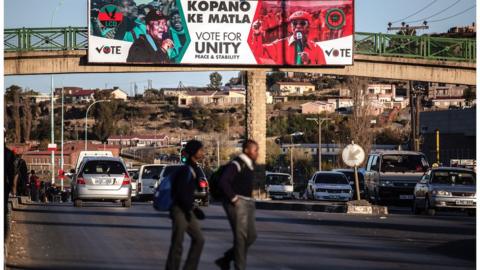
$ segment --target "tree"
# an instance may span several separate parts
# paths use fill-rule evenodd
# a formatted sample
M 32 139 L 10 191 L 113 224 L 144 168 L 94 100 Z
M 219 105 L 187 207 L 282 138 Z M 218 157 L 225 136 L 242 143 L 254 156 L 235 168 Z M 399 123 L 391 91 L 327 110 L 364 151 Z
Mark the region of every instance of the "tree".
M 372 108 L 367 96 L 368 81 L 367 79 L 354 76 L 347 78 L 346 86 L 350 91 L 353 102 L 352 115 L 348 118 L 347 123 L 350 135 L 348 139 L 343 143 L 349 143 L 353 140 L 357 144 L 359 144 L 364 149 L 366 153 L 369 153 L 371 148 L 373 135 L 371 127 L 371 122 L 372 118 L 371 113 Z
M 473 102 L 472 101 L 476 99 L 476 93 L 475 89 L 469 86 L 469 87 L 466 88 L 463 93 L 463 97 L 465 98 L 467 105 L 469 105 Z
M 14 130 L 13 135 L 13 140 L 16 144 L 17 143 L 21 142 L 21 130 L 20 107 L 20 96 L 22 92 L 22 88 L 16 85 L 13 85 L 6 89 L 5 98 L 7 102 L 7 103 L 11 103 L 11 120 L 13 123 Z
M 211 73 L 209 77 L 210 77 L 210 82 L 209 86 L 210 88 L 214 88 L 216 89 L 220 88 L 221 85 L 222 87 L 222 78 L 221 74 L 217 72 L 212 72 L 214 73 Z

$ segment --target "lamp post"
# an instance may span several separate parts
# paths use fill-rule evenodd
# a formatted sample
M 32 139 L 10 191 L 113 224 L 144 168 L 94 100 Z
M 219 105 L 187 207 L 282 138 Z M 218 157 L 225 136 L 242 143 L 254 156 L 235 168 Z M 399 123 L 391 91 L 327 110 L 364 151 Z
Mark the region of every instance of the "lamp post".
M 318 166 L 320 172 L 321 170 L 322 163 L 321 150 L 321 127 L 323 123 L 324 122 L 330 120 L 330 118 L 322 118 L 319 114 L 318 119 L 314 118 L 307 118 L 307 121 L 315 121 L 318 125 L 318 137 L 319 141 L 318 144 Z
M 88 119 L 88 113 L 91 108 L 94 105 L 98 103 L 105 102 L 110 102 L 110 100 L 99 100 L 94 102 L 87 108 L 85 118 L 85 151 L 87 150 L 88 134 L 88 127 L 87 123 Z

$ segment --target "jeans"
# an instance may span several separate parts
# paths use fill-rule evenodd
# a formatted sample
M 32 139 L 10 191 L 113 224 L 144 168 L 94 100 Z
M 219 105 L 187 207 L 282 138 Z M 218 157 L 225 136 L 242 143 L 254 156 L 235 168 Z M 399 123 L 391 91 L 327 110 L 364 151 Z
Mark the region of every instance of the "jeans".
M 186 231 L 191 239 L 191 243 L 187 258 L 183 268 L 185 270 L 193 270 L 197 269 L 205 241 L 198 221 L 194 214 L 190 210 L 189 217 L 178 207 L 174 205 L 171 210 L 172 226 L 171 246 L 170 247 L 166 267 L 167 270 L 176 270 L 180 269 L 181 258 L 182 256 L 184 235 Z
M 234 246 L 224 254 L 224 258 L 230 261 L 234 261 L 235 270 L 242 270 L 246 269 L 247 252 L 249 247 L 254 243 L 257 237 L 255 225 L 255 202 L 252 200 L 247 200 L 240 197 L 235 205 L 229 202 L 224 202 L 223 206 L 226 212 L 234 237 Z

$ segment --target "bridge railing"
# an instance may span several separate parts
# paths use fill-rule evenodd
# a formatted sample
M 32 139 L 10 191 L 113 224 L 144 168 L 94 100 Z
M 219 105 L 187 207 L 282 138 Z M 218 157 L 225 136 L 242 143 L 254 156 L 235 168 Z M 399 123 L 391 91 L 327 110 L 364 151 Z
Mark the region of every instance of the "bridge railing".
M 411 36 L 358 32 L 355 35 L 354 47 L 357 54 L 428 59 L 432 60 L 461 61 L 476 62 L 476 39 L 447 38 L 424 36 Z M 5 29 L 4 34 L 4 51 L 33 51 L 56 50 L 74 50 L 87 49 L 88 43 L 88 31 L 86 27 L 66 27 L 62 28 L 27 28 Z
M 434 60 L 457 61 L 463 61 L 476 62 L 476 39 L 431 37 L 429 36 L 410 36 L 359 32 L 355 34 L 355 53 L 360 54 L 413 58 L 418 58 Z

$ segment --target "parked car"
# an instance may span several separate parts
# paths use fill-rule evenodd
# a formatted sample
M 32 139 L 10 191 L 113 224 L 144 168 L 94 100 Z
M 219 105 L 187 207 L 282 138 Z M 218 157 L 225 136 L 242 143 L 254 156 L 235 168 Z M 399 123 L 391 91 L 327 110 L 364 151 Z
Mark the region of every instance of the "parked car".
M 199 176 L 199 180 L 196 184 L 196 188 L 194 194 L 194 198 L 196 203 L 201 206 L 208 206 L 209 204 L 209 196 L 210 198 L 209 189 L 209 185 L 208 180 L 203 170 L 200 167 L 200 171 L 201 175 Z M 181 166 L 183 166 L 183 164 L 173 164 L 171 165 L 167 165 L 162 172 L 159 183 L 168 176 L 176 170 Z
M 474 171 L 469 169 L 449 167 L 439 167 L 428 171 L 416 185 L 414 191 L 413 211 L 416 215 L 423 211 L 428 214 L 434 215 L 436 210 L 441 209 L 464 209 L 471 215 L 475 214 L 476 207 L 476 175 Z
M 341 201 L 348 201 L 352 199 L 353 191 L 347 178 L 343 173 L 330 171 L 320 172 L 316 172 L 313 176 L 308 182 L 307 189 L 307 197 L 314 200 Z
M 270 172 L 266 172 L 266 183 L 265 187 L 268 197 L 272 199 L 293 199 L 293 182 L 290 174 L 282 173 Z
M 132 169 L 128 169 L 128 173 L 130 177 L 131 181 L 132 189 L 132 194 L 131 196 L 132 198 L 136 198 L 138 192 L 137 187 L 138 189 L 138 175 L 139 169 L 135 169 L 131 168 Z
M 420 152 L 389 150 L 372 152 L 368 158 L 364 177 L 366 186 L 365 190 L 366 196 L 371 202 L 378 203 L 406 201 L 412 202 L 413 197 L 413 191 L 416 184 L 430 167 L 424 154 Z
M 152 200 L 156 185 L 160 179 L 162 172 L 166 165 L 160 164 L 150 164 L 148 165 L 142 165 L 139 170 L 138 174 L 137 189 L 138 190 L 137 194 L 136 199 L 141 200 Z
M 336 169 L 332 171 L 334 171 L 342 173 L 346 176 L 353 191 L 353 198 L 356 199 L 356 193 L 355 178 L 354 169 Z M 365 198 L 365 185 L 364 172 L 359 170 L 358 173 L 359 186 L 360 194 L 360 198 L 363 199 Z
M 72 199 L 75 207 L 81 207 L 84 201 L 115 201 L 120 200 L 124 207 L 131 207 L 131 182 L 125 165 L 122 159 L 117 157 L 98 157 L 85 157 L 79 165 L 79 169 L 75 173 L 71 184 L 72 192 Z

